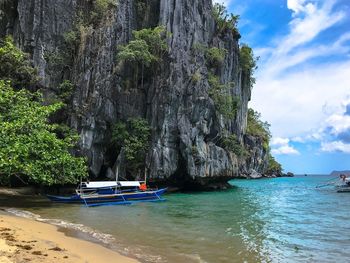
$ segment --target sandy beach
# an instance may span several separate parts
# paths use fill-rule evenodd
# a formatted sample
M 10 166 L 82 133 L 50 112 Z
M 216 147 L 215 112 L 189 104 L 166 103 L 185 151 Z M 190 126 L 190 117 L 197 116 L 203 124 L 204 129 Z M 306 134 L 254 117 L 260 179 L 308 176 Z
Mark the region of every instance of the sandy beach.
M 39 262 L 54 262 L 58 263 L 63 262 L 73 262 L 77 263 L 82 262 L 106 262 L 133 263 L 139 262 L 137 260 L 130 258 L 124 256 L 97 244 L 67 236 L 62 232 L 58 231 L 58 228 L 52 225 L 35 221 L 35 220 L 0 214 L 0 263 Z

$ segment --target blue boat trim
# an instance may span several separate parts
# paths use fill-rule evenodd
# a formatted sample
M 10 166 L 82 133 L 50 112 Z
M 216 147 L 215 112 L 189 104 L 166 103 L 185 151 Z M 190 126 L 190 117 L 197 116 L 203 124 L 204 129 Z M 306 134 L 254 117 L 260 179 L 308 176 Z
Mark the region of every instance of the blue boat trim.
M 151 191 L 145 191 L 123 192 L 115 194 L 103 194 L 85 195 L 87 196 L 75 194 L 69 197 L 60 196 L 48 195 L 47 196 L 51 201 L 61 203 L 72 203 L 83 204 L 87 206 L 115 205 L 128 205 L 133 203 L 142 202 L 151 202 L 164 201 L 166 200 L 160 196 L 164 194 L 167 188 Z

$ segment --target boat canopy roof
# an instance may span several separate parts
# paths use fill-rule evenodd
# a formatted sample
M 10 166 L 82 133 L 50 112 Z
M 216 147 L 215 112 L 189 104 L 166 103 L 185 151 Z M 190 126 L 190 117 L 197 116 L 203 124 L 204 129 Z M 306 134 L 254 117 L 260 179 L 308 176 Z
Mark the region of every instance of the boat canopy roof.
M 140 182 L 138 181 L 120 181 L 118 182 L 120 186 L 125 187 L 134 187 L 132 186 L 138 187 L 140 186 Z
M 81 185 L 86 188 L 106 188 L 119 186 L 124 187 L 140 187 L 140 183 L 142 182 L 136 181 L 118 181 L 120 182 L 112 181 L 97 181 L 93 182 L 83 182 Z
M 82 185 L 83 187 L 90 188 L 100 188 L 113 187 L 117 186 L 117 182 L 115 181 L 98 181 L 94 182 L 83 182 Z

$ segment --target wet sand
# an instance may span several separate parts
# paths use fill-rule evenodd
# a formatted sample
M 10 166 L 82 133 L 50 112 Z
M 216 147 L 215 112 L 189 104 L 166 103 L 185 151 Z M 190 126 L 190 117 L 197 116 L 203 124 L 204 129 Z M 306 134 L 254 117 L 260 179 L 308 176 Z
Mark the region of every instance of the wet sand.
M 137 260 L 130 258 L 124 256 L 97 244 L 67 236 L 63 233 L 59 231 L 57 227 L 44 223 L 29 219 L 0 214 L 0 263 L 35 262 L 52 262 L 59 263 L 63 262 L 67 263 L 94 262 L 106 262 L 133 263 L 139 262 Z

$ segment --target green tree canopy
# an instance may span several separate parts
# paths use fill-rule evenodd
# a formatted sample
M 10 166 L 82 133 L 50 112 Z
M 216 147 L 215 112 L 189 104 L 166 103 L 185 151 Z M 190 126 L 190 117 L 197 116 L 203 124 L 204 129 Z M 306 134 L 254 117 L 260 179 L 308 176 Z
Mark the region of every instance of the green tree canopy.
M 145 156 L 147 151 L 149 147 L 149 139 L 151 130 L 149 124 L 145 119 L 139 118 L 131 118 L 126 123 L 122 122 L 116 123 L 114 127 L 112 136 L 112 140 L 119 150 L 123 147 L 125 150 L 125 156 L 128 163 L 128 168 L 134 171 L 141 168 L 144 164 Z
M 17 88 L 21 88 L 25 86 L 29 88 L 33 85 L 38 81 L 37 73 L 36 69 L 32 67 L 28 59 L 28 55 L 19 50 L 14 44 L 12 37 L 8 36 L 0 41 L 0 78 L 4 80 L 11 80 L 13 86 Z
M 158 26 L 158 27 L 139 30 L 140 31 L 133 31 L 133 35 L 134 39 L 127 44 L 119 47 L 119 50 L 117 55 L 117 59 L 121 61 L 136 62 L 136 63 L 132 65 L 132 69 L 134 69 L 135 75 L 134 75 L 138 82 L 139 75 L 138 73 L 141 66 L 141 84 L 143 90 L 144 78 L 144 74 L 145 68 L 151 68 L 153 65 L 153 69 L 157 69 L 157 65 L 155 63 L 161 60 L 168 47 L 166 41 L 167 34 L 164 26 Z
M 213 99 L 215 106 L 218 112 L 223 115 L 224 118 L 228 119 L 232 119 L 236 116 L 238 108 L 240 102 L 238 98 L 237 97 L 230 94 L 230 88 L 232 88 L 233 84 L 233 83 L 222 84 L 220 81 L 219 77 L 215 75 L 210 73 L 208 77 L 208 82 L 210 86 L 209 92 L 209 96 Z
M 237 26 L 239 19 L 239 15 L 235 15 L 231 13 L 229 14 L 226 8 L 223 4 L 215 3 L 213 7 L 212 13 L 217 26 L 218 32 L 222 33 L 226 31 L 231 31 L 234 35 L 235 36 L 240 37 L 240 35 Z
M 140 31 L 133 31 L 134 40 L 132 40 L 126 45 L 119 47 L 119 50 L 117 58 L 121 60 L 124 60 L 132 62 L 138 62 L 146 67 L 150 66 L 152 62 L 156 62 L 160 60 L 162 56 L 163 52 L 167 51 L 167 44 L 165 40 L 166 34 L 165 27 L 159 25 L 158 27 L 139 30 Z
M 257 62 L 259 59 L 259 57 L 255 57 L 252 48 L 250 47 L 246 44 L 242 44 L 240 48 L 239 59 L 240 65 L 244 74 L 247 76 L 250 82 L 250 86 L 252 89 L 252 87 L 255 83 L 254 73 L 257 68 Z
M 121 60 L 125 60 L 131 62 L 137 62 L 147 67 L 153 62 L 157 61 L 158 59 L 156 56 L 151 53 L 148 45 L 146 41 L 144 40 L 134 40 L 129 42 L 129 44 L 125 46 L 121 46 L 119 50 L 118 57 Z
M 247 134 L 257 137 L 261 138 L 262 139 L 265 150 L 269 150 L 269 143 L 271 136 L 270 129 L 269 131 L 270 125 L 270 124 L 261 120 L 261 115 L 259 112 L 252 110 L 254 109 L 250 109 L 248 110 L 247 129 Z
M 267 174 L 274 174 L 274 173 L 278 174 L 282 174 L 282 168 L 281 164 L 276 161 L 274 157 L 270 154 L 269 153 L 268 162 Z
M 61 107 L 63 103 L 58 103 L 50 105 L 44 105 L 41 94 L 37 92 L 31 94 L 27 89 L 23 89 L 16 91 L 12 88 L 9 81 L 0 80 L 0 175 L 2 179 L 14 176 L 25 178 L 32 182 L 48 185 L 57 184 L 76 183 L 80 177 L 85 177 L 87 174 L 85 162 L 84 158 L 76 157 L 72 156 L 70 151 L 74 146 L 79 136 L 70 133 L 66 134 L 63 139 L 59 138 L 55 132 L 58 126 L 48 122 L 49 116 Z

